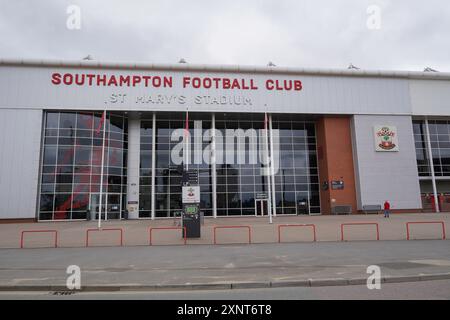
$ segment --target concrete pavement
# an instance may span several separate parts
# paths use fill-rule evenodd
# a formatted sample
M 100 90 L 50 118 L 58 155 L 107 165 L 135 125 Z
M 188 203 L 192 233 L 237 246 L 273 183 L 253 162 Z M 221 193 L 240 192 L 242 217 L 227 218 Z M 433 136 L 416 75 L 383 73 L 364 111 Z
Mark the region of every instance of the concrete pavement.
M 450 300 L 450 280 L 427 281 L 402 283 L 384 283 L 379 290 L 368 290 L 366 286 L 362 285 L 339 287 L 291 287 L 247 289 L 178 291 L 145 291 L 91 292 L 48 292 L 44 291 L 14 292 L 0 292 L 0 300 L 169 300 L 173 301 L 180 300 L 295 300 L 348 300 L 396 300 L 401 299 L 426 300 L 430 299 L 437 300 L 441 299 Z
M 381 276 L 385 282 L 414 281 L 450 278 L 450 242 L 435 240 L 418 240 L 414 241 L 379 241 L 333 242 L 275 244 L 180 246 L 70 248 L 46 249 L 0 249 L 0 290 L 64 290 L 67 276 L 66 270 L 69 265 L 78 265 L 81 269 L 81 282 L 83 290 L 144 290 L 215 289 L 260 287 L 313 286 L 322 286 L 364 283 L 368 276 L 366 272 L 369 265 L 378 265 L 381 269 Z
M 202 231 L 202 239 L 189 239 L 187 244 L 194 245 L 199 244 L 208 245 L 213 243 L 214 228 L 219 226 L 251 226 L 251 243 L 278 243 L 278 226 L 285 224 L 314 224 L 316 228 L 316 235 L 317 241 L 341 241 L 341 223 L 370 223 L 365 225 L 344 225 L 344 239 L 349 241 L 356 240 L 374 240 L 378 237 L 375 223 L 379 225 L 379 240 L 403 240 L 407 239 L 406 223 L 422 221 L 442 221 L 445 227 L 450 226 L 450 213 L 423 213 L 421 214 L 392 214 L 388 220 L 381 215 L 356 215 L 334 216 L 327 215 L 321 216 L 279 216 L 274 219 L 274 224 L 269 224 L 267 217 L 237 217 L 206 218 Z M 60 221 L 58 222 L 10 224 L 0 224 L 0 248 L 20 248 L 22 231 L 39 230 L 58 230 L 58 247 L 84 247 L 86 243 L 86 229 L 97 229 L 97 222 L 79 221 Z M 103 223 L 102 227 L 106 229 L 110 228 L 123 230 L 123 246 L 149 245 L 149 227 L 174 227 L 174 219 L 161 219 L 159 220 L 126 220 L 119 221 L 111 220 Z M 438 223 L 412 224 L 410 235 L 412 239 L 443 239 L 442 225 Z M 103 231 L 93 231 L 89 233 L 89 246 L 120 246 L 120 230 Z M 309 242 L 313 240 L 313 228 L 302 226 L 294 227 L 282 228 L 281 238 L 282 242 L 296 242 L 305 241 Z M 248 230 L 244 228 L 234 229 L 217 229 L 217 242 L 221 244 L 230 243 L 248 243 Z M 154 230 L 152 238 L 153 245 L 168 245 L 183 244 L 180 230 Z M 54 246 L 54 233 L 25 233 L 23 245 L 27 248 Z

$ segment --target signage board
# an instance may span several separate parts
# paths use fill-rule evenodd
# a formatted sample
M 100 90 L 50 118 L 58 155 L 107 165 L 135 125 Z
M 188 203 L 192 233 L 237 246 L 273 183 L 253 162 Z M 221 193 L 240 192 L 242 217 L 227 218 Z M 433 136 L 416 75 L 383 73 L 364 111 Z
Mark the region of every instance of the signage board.
M 344 189 L 344 181 L 340 180 L 332 180 L 331 182 L 331 186 L 332 190 L 340 190 Z
M 200 186 L 183 186 L 182 189 L 182 203 L 200 203 Z
M 378 152 L 392 152 L 399 151 L 397 129 L 395 126 L 387 125 L 379 125 L 374 127 L 375 149 Z

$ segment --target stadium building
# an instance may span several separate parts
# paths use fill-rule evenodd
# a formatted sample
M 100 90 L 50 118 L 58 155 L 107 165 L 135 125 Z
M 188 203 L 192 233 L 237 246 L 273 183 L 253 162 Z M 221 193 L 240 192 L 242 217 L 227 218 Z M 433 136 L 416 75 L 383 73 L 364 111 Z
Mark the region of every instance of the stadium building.
M 199 172 L 202 212 L 209 217 L 266 215 L 333 214 L 338 207 L 346 208 L 353 214 L 361 213 L 366 205 L 381 205 L 388 199 L 394 212 L 449 211 L 450 204 L 450 73 L 311 69 L 298 68 L 176 64 L 103 63 L 92 61 L 62 61 L 0 60 L 0 220 L 85 220 L 100 207 L 100 191 L 108 219 L 120 219 L 127 213 L 129 219 L 149 219 L 174 217 L 182 207 L 181 166 Z

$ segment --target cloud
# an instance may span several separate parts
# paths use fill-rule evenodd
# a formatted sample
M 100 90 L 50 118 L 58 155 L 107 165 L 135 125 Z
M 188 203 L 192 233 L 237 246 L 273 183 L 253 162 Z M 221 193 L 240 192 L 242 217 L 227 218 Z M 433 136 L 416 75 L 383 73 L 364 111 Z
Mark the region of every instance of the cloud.
M 330 0 L 302 1 L 289 0 L 273 1 L 266 0 L 228 1 L 201 0 L 183 1 L 156 0 L 148 1 L 112 1 L 64 0 L 16 1 L 0 0 L 0 56 L 9 58 L 80 59 L 90 53 L 96 60 L 143 61 L 159 63 L 175 63 L 183 56 L 189 63 L 266 65 L 269 60 L 280 66 L 332 68 L 345 68 L 350 62 L 364 69 L 398 69 L 422 70 L 426 65 L 442 71 L 450 71 L 450 62 L 448 56 L 450 49 L 450 2 L 443 0 L 395 0 L 356 0 L 334 1 Z M 67 7 L 73 4 L 81 8 L 81 30 L 66 29 Z M 366 24 L 368 18 L 367 9 L 369 5 L 378 5 L 381 9 L 381 29 L 369 30 Z

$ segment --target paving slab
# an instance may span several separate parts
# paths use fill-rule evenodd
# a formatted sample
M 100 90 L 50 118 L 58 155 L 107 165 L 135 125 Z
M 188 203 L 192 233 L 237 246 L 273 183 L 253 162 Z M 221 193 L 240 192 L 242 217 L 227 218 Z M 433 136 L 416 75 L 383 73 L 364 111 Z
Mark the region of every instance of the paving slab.
M 61 290 L 65 287 L 67 276 L 66 270 L 69 265 L 78 265 L 81 270 L 81 284 L 87 290 L 99 290 L 102 286 L 109 290 L 128 290 L 134 288 L 159 290 L 181 288 L 189 290 L 204 289 L 208 286 L 243 288 L 281 286 L 303 286 L 307 281 L 309 286 L 317 286 L 361 284 L 369 275 L 366 268 L 370 265 L 379 265 L 384 282 L 419 281 L 450 278 L 450 242 L 437 240 L 417 240 L 415 241 L 367 241 L 234 245 L 109 247 L 41 249 L 0 249 L 0 290 L 18 290 L 36 288 L 40 290 L 49 290 L 48 286 Z
M 378 223 L 380 240 L 405 240 L 407 236 L 406 229 L 406 222 L 431 221 L 443 221 L 446 228 L 450 227 L 450 213 L 433 213 L 405 214 L 392 214 L 390 218 L 385 218 L 381 215 L 367 215 L 363 214 L 339 216 L 276 216 L 271 225 L 267 217 L 237 217 L 205 218 L 205 222 L 202 228 L 202 235 L 200 239 L 187 239 L 188 245 L 209 245 L 214 243 L 214 233 L 215 227 L 236 225 L 241 226 L 251 226 L 251 243 L 277 243 L 279 238 L 279 225 L 312 224 L 316 225 L 316 237 L 318 242 L 329 241 L 341 241 L 341 223 L 350 224 L 344 226 L 344 241 L 357 241 L 376 240 L 376 229 L 374 224 L 368 224 L 350 225 L 354 223 Z M 56 230 L 58 234 L 58 247 L 86 247 L 86 230 L 97 228 L 97 221 L 60 221 L 52 222 L 0 224 L 0 248 L 20 248 L 22 231 L 41 230 Z M 177 220 L 173 219 L 160 219 L 158 220 L 110 220 L 102 223 L 102 231 L 89 231 L 89 246 L 95 247 L 102 246 L 120 246 L 120 231 L 104 229 L 123 229 L 123 237 L 122 241 L 124 246 L 149 246 L 149 228 L 175 227 Z M 439 223 L 433 224 L 428 223 L 410 225 L 410 239 L 442 239 L 442 227 Z M 216 229 L 216 239 L 218 244 L 245 244 L 249 242 L 247 230 L 243 228 L 234 229 Z M 311 227 L 298 227 L 281 228 L 281 242 L 312 242 L 314 239 Z M 181 230 L 156 230 L 152 232 L 152 245 L 184 245 Z M 41 233 L 24 233 L 23 245 L 25 248 L 48 247 L 54 246 L 54 233 Z

